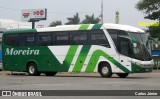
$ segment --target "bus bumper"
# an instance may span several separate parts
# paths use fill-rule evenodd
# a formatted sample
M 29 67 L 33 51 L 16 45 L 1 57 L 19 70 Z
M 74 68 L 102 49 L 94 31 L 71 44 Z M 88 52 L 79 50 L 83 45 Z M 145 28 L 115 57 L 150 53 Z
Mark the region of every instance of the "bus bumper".
M 153 68 L 153 64 L 147 65 L 139 65 L 132 63 L 132 73 L 143 73 L 152 72 Z

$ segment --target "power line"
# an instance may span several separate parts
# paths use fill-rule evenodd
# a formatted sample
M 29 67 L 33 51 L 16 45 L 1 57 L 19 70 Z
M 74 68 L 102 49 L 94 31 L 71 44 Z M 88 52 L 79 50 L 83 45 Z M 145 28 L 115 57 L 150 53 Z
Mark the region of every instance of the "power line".
M 77 12 L 54 12 L 50 11 L 47 13 L 60 14 L 75 14 Z M 87 11 L 76 11 L 79 13 L 99 13 L 101 11 L 95 11 L 93 12 L 89 11 L 91 12 Z M 19 9 L 17 9 L 5 7 L 0 7 L 2 9 L 11 10 L 18 11 L 22 11 Z
M 0 7 L 2 9 L 13 10 L 18 11 L 22 11 L 18 9 L 17 9 L 4 7 Z

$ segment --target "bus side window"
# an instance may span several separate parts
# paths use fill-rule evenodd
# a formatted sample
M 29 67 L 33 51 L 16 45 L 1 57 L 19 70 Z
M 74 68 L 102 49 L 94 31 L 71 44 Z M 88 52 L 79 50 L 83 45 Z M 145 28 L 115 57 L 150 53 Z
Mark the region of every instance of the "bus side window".
M 119 52 L 124 55 L 127 56 L 131 56 L 130 47 L 129 42 L 130 41 L 126 40 L 121 39 L 120 41 L 120 45 Z
M 19 36 L 18 34 L 6 34 L 5 37 L 5 41 L 6 45 L 13 46 L 19 46 L 19 41 L 20 43 Z
M 56 35 L 55 34 L 57 33 L 51 33 L 51 38 L 52 36 L 51 41 L 51 45 L 56 45 Z
M 21 37 L 21 45 L 24 46 L 34 46 L 35 44 L 35 34 L 31 34 L 27 33 L 29 34 L 22 34 Z
M 69 37 L 68 33 L 56 33 L 56 45 L 68 45 L 69 41 Z
M 37 45 L 44 46 L 51 45 L 51 33 L 38 33 L 37 36 Z
M 93 45 L 100 45 L 110 48 L 110 46 L 105 34 L 104 34 L 103 30 L 94 30 L 90 32 L 90 43 Z
M 126 35 L 127 36 L 128 35 L 126 31 L 121 30 L 117 30 L 118 34 L 118 35 L 122 35 L 125 36 Z
M 117 38 L 118 37 L 117 30 L 113 29 L 107 29 L 108 32 L 113 40 L 113 42 L 114 42 L 116 47 L 118 48 L 118 42 L 119 42 Z
M 83 31 L 76 31 L 78 32 L 74 31 L 76 32 L 71 33 L 71 42 L 70 40 L 71 45 L 87 45 L 88 44 L 87 40 L 88 36 L 87 37 L 87 32 Z

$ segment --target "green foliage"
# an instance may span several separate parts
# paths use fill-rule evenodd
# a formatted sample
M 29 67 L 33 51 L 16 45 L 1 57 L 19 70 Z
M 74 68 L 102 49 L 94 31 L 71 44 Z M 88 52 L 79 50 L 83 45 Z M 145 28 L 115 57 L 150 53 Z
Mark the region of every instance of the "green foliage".
M 97 18 L 94 17 L 94 14 L 90 15 L 92 16 L 86 15 L 84 21 L 83 19 L 82 24 L 96 24 L 100 22 L 100 20 L 97 16 Z
M 100 22 L 100 21 L 99 17 L 95 18 L 94 14 L 90 15 L 92 16 L 86 15 L 84 21 L 83 19 L 82 24 L 96 24 Z M 68 25 L 77 24 L 78 24 L 82 23 L 80 21 L 79 15 L 77 12 L 74 16 L 73 14 L 73 17 L 67 18 L 68 22 L 64 24 Z M 62 22 L 60 21 L 52 21 L 54 22 L 50 23 L 49 27 L 53 27 L 58 25 L 62 25 Z
M 160 0 L 141 0 L 137 3 L 136 8 L 137 9 L 140 11 L 142 11 L 147 15 L 145 17 L 146 19 L 157 20 L 159 21 L 160 19 Z
M 157 38 L 158 38 L 159 41 L 160 39 L 160 26 L 150 26 L 149 29 L 149 33 L 150 33 L 152 37 Z
M 79 24 L 80 22 L 79 14 L 77 12 L 76 15 L 72 16 L 74 17 L 67 18 L 68 22 L 67 21 L 66 25 L 76 24 Z
M 53 21 L 49 26 L 49 27 L 53 27 L 58 25 L 62 25 L 62 22 L 60 21 Z

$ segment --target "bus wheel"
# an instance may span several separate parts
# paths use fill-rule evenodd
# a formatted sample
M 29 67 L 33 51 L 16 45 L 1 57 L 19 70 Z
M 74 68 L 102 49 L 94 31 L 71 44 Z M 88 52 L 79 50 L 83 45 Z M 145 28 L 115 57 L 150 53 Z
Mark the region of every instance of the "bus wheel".
M 128 73 L 117 73 L 117 75 L 121 78 L 125 78 L 130 74 Z
M 99 69 L 99 74 L 100 72 L 101 77 L 108 78 L 110 78 L 112 75 L 112 71 L 110 65 L 107 63 L 105 63 L 101 65 Z
M 46 72 L 45 75 L 48 76 L 54 76 L 58 73 L 56 72 Z
M 39 76 L 40 75 L 40 71 L 39 73 L 37 67 L 35 63 L 30 63 L 28 66 L 27 71 L 30 76 Z

